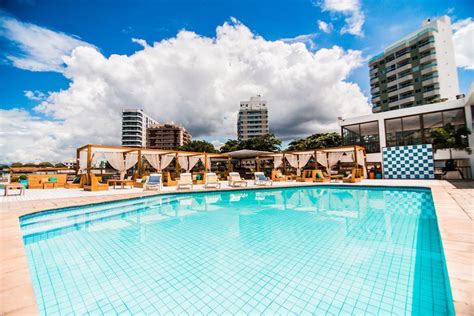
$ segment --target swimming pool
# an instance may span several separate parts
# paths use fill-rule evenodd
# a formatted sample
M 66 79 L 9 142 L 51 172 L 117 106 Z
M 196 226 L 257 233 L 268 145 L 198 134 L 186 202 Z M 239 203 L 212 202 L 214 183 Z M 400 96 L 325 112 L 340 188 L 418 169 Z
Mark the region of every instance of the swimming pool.
M 246 314 L 250 313 L 383 314 L 454 314 L 443 252 L 431 194 L 428 189 L 329 187 L 308 187 L 179 194 L 159 196 L 44 212 L 21 217 L 21 224 L 30 269 L 40 314 L 90 314 L 217 313 Z

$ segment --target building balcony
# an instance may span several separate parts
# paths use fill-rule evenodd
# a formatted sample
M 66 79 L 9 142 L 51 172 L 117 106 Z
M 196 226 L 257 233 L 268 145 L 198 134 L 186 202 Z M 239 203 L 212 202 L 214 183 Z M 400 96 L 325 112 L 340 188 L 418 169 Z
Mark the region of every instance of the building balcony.
M 406 86 L 402 88 L 400 88 L 397 90 L 398 94 L 403 94 L 407 92 L 412 91 L 414 90 L 414 86 L 412 85 L 408 85 L 410 86 Z
M 375 107 L 375 104 L 372 108 L 372 112 L 374 113 L 378 113 L 382 111 L 382 109 L 380 105 L 376 105 Z
M 397 66 L 396 71 L 397 74 L 404 71 L 412 68 L 412 67 L 411 63 L 409 63 L 403 66 L 398 68 Z
M 386 67 L 389 67 L 398 63 L 405 60 L 410 58 L 411 56 L 412 55 L 408 52 L 403 55 L 398 57 L 391 61 L 386 63 Z
M 380 91 L 380 89 L 377 85 L 377 87 L 371 89 L 371 93 L 372 95 Z
M 439 89 L 433 89 L 433 90 L 426 92 L 423 93 L 423 98 L 427 98 L 432 97 L 438 95 L 439 95 Z
M 433 42 L 429 42 L 431 43 L 425 44 L 425 45 L 418 48 L 418 51 L 421 52 L 426 51 L 426 50 L 435 48 L 435 43 Z
M 433 53 L 433 54 L 428 55 L 420 59 L 420 64 L 424 64 L 424 63 L 436 60 L 436 54 Z
M 396 89 L 388 93 L 388 97 L 390 98 L 391 97 L 399 94 L 398 89 Z
M 369 71 L 370 78 L 371 77 L 372 77 L 376 74 L 378 73 L 378 68 L 375 68 Z
M 422 86 L 427 86 L 437 83 L 439 83 L 439 79 L 437 76 L 423 81 L 422 82 Z
M 421 71 L 421 75 L 423 75 L 437 71 L 437 67 L 438 66 L 434 65 L 433 66 L 426 68 Z
M 376 78 L 371 78 L 370 80 L 370 84 L 374 84 L 379 82 L 379 77 L 374 77 Z
M 380 94 L 379 96 L 373 97 L 372 96 L 372 101 L 373 103 L 381 101 L 380 100 Z

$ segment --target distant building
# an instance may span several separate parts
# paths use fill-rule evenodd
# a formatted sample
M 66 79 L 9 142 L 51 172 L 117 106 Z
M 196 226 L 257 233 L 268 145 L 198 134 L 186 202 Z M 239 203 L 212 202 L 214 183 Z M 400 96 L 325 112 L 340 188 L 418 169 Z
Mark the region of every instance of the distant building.
M 420 105 L 429 104 L 434 100 L 446 98 L 453 101 L 459 93 L 459 87 L 457 71 L 455 62 L 451 23 L 449 16 L 443 16 L 432 21 L 428 19 L 424 21 L 420 29 L 406 36 L 389 46 L 382 52 L 369 60 L 370 81 L 373 109 L 373 113 L 412 107 Z
M 160 149 L 167 149 L 171 150 L 183 145 L 187 143 L 192 140 L 191 134 L 183 127 L 179 125 L 172 123 L 160 124 L 156 123 L 148 127 L 147 132 L 147 148 Z
M 261 96 L 259 95 L 251 97 L 249 101 L 243 101 L 240 103 L 240 107 L 237 125 L 237 130 L 238 140 L 246 140 L 250 138 L 264 135 L 269 133 L 268 114 L 267 101 L 262 100 Z
M 157 122 L 147 115 L 143 110 L 135 109 L 125 109 L 122 113 L 122 146 L 135 147 L 145 147 L 147 143 L 146 140 L 146 135 L 147 127 L 153 124 L 156 124 Z

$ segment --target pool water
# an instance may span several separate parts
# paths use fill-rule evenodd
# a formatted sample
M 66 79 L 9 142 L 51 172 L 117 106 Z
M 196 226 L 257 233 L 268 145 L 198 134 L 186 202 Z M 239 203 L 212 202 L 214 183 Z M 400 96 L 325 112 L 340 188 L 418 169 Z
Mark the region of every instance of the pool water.
M 442 247 L 430 190 L 420 189 L 322 187 L 312 187 L 180 194 L 146 198 L 45 212 L 22 217 L 21 225 L 33 283 L 40 313 L 49 315 L 60 314 L 209 314 L 289 314 L 388 314 L 439 315 L 454 314 Z

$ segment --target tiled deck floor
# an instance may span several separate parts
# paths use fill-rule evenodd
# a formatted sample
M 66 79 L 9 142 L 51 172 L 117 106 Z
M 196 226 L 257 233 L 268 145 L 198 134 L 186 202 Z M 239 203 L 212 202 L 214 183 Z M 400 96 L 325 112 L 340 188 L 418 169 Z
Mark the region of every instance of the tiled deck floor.
M 28 269 L 27 261 L 19 226 L 19 216 L 41 210 L 142 196 L 156 193 L 152 192 L 144 192 L 140 189 L 113 190 L 98 192 L 87 192 L 76 189 L 49 189 L 45 190 L 28 190 L 24 196 L 9 196 L 0 198 L 0 314 L 37 315 L 37 307 Z M 365 180 L 356 185 L 398 186 L 419 186 L 428 187 L 432 189 L 451 285 L 457 315 L 474 315 L 474 254 L 474 182 L 452 183 L 444 181 L 402 180 Z M 283 186 L 306 185 L 299 183 L 281 183 L 275 183 L 275 186 Z M 175 192 L 175 188 L 164 188 L 163 193 Z M 204 190 L 203 186 L 195 186 L 194 191 Z M 223 185 L 223 189 L 232 189 L 226 185 Z M 249 188 L 256 187 L 249 183 Z

